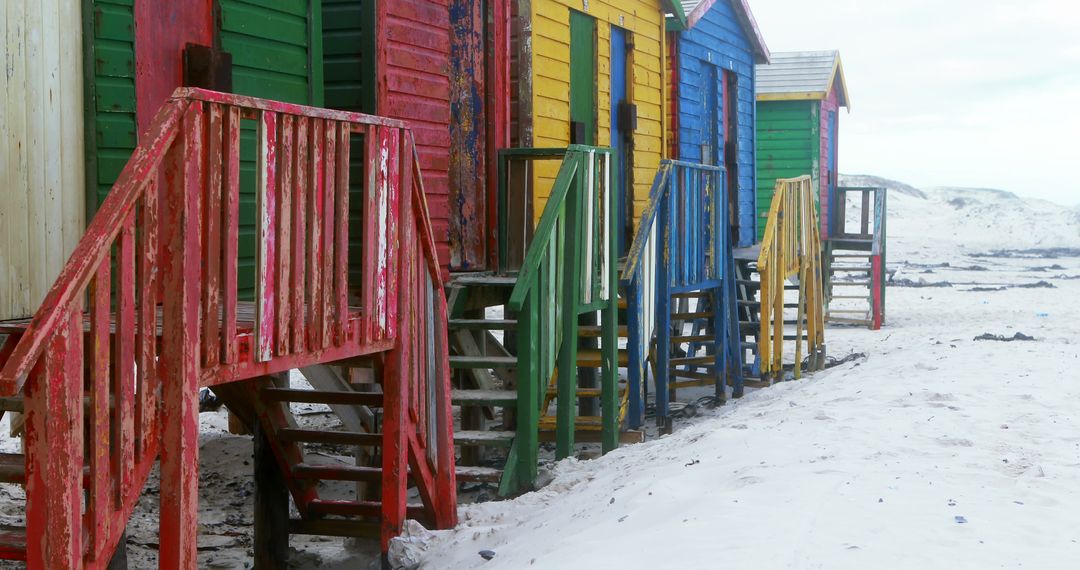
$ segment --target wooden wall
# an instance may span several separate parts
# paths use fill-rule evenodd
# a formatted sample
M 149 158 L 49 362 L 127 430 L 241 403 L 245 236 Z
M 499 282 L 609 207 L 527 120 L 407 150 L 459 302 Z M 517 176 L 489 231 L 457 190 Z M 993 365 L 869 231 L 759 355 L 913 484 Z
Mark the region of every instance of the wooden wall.
M 529 18 L 523 25 L 531 31 L 531 81 L 520 82 L 531 89 L 532 126 L 523 126 L 522 145 L 534 147 L 566 147 L 569 143 L 569 63 L 570 9 L 579 11 L 597 19 L 597 89 L 598 145 L 610 146 L 610 29 L 613 24 L 632 33 L 633 48 L 631 73 L 634 77 L 630 100 L 637 105 L 638 125 L 634 133 L 633 199 L 635 227 L 647 203 L 649 191 L 664 150 L 664 109 L 665 11 L 658 0 L 531 0 Z M 534 215 L 537 222 L 543 212 L 558 165 L 549 164 L 537 169 L 539 178 L 534 187 Z
M 0 0 L 0 127 L 0 258 L 0 319 L 24 317 L 32 314 L 52 284 L 85 228 L 85 191 L 83 110 L 82 21 L 80 0 Z
M 705 133 L 709 132 L 706 120 L 711 115 L 705 104 L 705 86 L 709 67 L 716 67 L 718 109 L 715 114 L 720 125 L 712 127 L 726 137 L 722 127 L 725 92 L 722 87 L 723 70 L 731 72 L 737 77 L 737 94 L 734 106 L 737 124 L 737 165 L 724 164 L 723 141 L 718 146 L 719 161 L 728 168 L 737 168 L 738 178 L 739 229 L 739 246 L 750 246 L 755 240 L 755 129 L 754 48 L 729 1 L 716 1 L 690 29 L 679 33 L 677 79 L 678 105 L 678 158 L 695 163 L 703 161 L 702 145 L 707 144 Z
M 820 137 L 819 168 L 819 173 L 815 178 L 818 185 L 819 207 L 819 222 L 823 239 L 829 236 L 828 226 L 830 207 L 830 178 L 835 174 L 832 169 L 830 148 L 835 149 L 834 143 L 831 136 L 830 122 L 830 113 L 836 113 L 838 122 L 839 96 L 835 82 L 827 98 L 820 103 L 819 132 Z

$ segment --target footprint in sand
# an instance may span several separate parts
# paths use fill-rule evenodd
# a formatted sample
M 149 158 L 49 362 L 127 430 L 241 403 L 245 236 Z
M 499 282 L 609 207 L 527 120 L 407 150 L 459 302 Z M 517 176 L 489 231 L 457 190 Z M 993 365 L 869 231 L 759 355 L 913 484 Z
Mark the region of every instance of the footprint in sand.
M 936 440 L 940 445 L 948 447 L 973 447 L 974 443 L 970 440 L 963 438 L 941 437 Z

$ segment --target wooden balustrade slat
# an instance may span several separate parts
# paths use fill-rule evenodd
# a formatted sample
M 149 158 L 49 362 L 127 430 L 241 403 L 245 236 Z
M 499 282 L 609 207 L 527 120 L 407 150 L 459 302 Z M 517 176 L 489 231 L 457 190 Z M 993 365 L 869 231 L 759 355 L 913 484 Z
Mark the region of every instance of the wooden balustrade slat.
M 307 306 L 311 316 L 308 331 L 308 344 L 311 349 L 323 346 L 323 314 L 318 308 L 323 296 L 322 284 L 323 258 L 323 227 L 325 194 L 323 189 L 324 177 L 325 122 L 320 119 L 312 119 L 310 132 L 311 160 L 308 172 L 310 180 L 308 187 L 310 194 L 310 202 L 308 244 L 308 287 Z
M 53 338 L 45 355 L 46 385 L 42 389 L 47 391 L 48 415 L 27 429 L 42 429 L 47 438 L 30 449 L 30 454 L 46 456 L 43 462 L 47 467 L 47 486 L 45 495 L 48 513 L 48 528 L 34 529 L 45 534 L 47 568 L 79 568 L 82 562 L 83 449 L 83 351 L 82 346 L 83 332 L 82 301 L 75 301 L 62 327 Z
M 380 225 L 385 218 L 384 228 L 379 237 L 381 262 L 376 269 L 378 277 L 376 292 L 378 339 L 394 338 L 397 333 L 397 321 L 399 293 L 397 276 L 399 272 L 400 248 L 393 245 L 397 243 L 415 244 L 415 226 L 410 241 L 399 241 L 401 220 L 410 214 L 409 208 L 413 200 L 412 183 L 414 172 L 409 160 L 402 160 L 406 150 L 410 147 L 400 128 L 384 129 L 387 157 L 386 164 L 387 182 L 380 206 Z
M 336 345 L 341 346 L 345 343 L 347 330 L 349 289 L 348 282 L 349 222 L 349 172 L 351 148 L 350 147 L 351 129 L 348 123 L 339 123 L 336 162 L 336 174 L 335 191 L 336 195 L 334 276 L 335 280 L 335 290 L 334 295 L 335 307 L 334 336 Z
M 139 252 L 140 305 L 139 310 L 138 364 L 140 383 L 137 428 L 143 435 L 139 451 L 145 454 L 151 446 L 150 442 L 157 437 L 158 412 L 157 341 L 157 310 L 159 298 L 159 236 L 160 226 L 159 221 L 158 178 L 154 177 L 147 181 L 142 203 Z M 215 346 L 214 351 L 220 350 Z
M 333 299 L 334 293 L 334 270 L 336 195 L 335 191 L 338 122 L 328 121 L 323 131 L 324 141 L 324 180 L 322 188 L 324 193 L 324 216 L 320 219 L 323 244 L 324 265 L 322 273 L 322 294 L 318 301 L 318 309 L 322 316 L 321 347 L 326 349 L 331 343 L 335 321 L 334 312 L 336 305 Z
M 100 264 L 90 289 L 90 311 L 91 328 L 89 337 L 90 373 L 89 441 L 88 447 L 91 478 L 87 500 L 88 520 L 92 521 L 89 537 L 92 557 L 103 551 L 110 532 L 110 523 L 118 490 L 113 487 L 115 476 L 111 460 L 110 403 L 110 369 L 111 273 L 110 262 L 106 260 Z
M 296 151 L 293 155 L 293 176 L 295 183 L 293 199 L 293 212 L 292 275 L 291 292 L 292 306 L 291 310 L 292 320 L 292 348 L 294 353 L 302 353 L 307 349 L 306 341 L 305 288 L 306 250 L 308 194 L 308 181 L 309 121 L 307 117 L 298 117 L 296 123 Z
M 204 260 L 206 271 L 203 287 L 203 336 L 202 340 L 203 362 L 205 366 L 216 366 L 221 356 L 220 326 L 221 276 L 222 209 L 223 147 L 224 143 L 223 110 L 222 105 L 210 104 L 208 114 L 209 126 L 207 132 L 207 175 L 206 194 L 207 214 L 204 221 Z
M 279 174 L 277 204 L 278 208 L 277 223 L 277 281 L 276 286 L 277 290 L 276 311 L 277 318 L 276 355 L 286 355 L 290 353 L 289 346 L 292 339 L 290 328 L 292 321 L 291 311 L 293 294 L 290 286 L 292 282 L 292 234 L 294 158 L 296 151 L 294 120 L 292 115 L 282 115 L 281 120 L 281 134 L 279 151 L 277 155 Z
M 362 260 L 361 285 L 361 302 L 363 309 L 361 329 L 362 342 L 373 342 L 375 307 L 375 267 L 378 243 L 376 238 L 379 225 L 376 217 L 379 189 L 385 179 L 385 174 L 381 168 L 370 168 L 366 170 L 365 190 L 363 194 L 365 218 Z M 382 146 L 382 128 L 373 125 L 368 127 L 365 139 L 367 157 L 379 157 Z
M 224 272 L 223 277 L 224 302 L 223 307 L 223 323 L 224 363 L 234 363 L 238 360 L 236 335 L 237 331 L 239 214 L 240 126 L 240 109 L 230 106 L 225 117 L 225 145 L 224 150 L 225 172 L 224 227 L 225 235 L 223 257 Z
M 114 383 L 113 392 L 117 397 L 115 422 L 118 428 L 118 461 L 119 485 L 121 489 L 131 486 L 131 467 L 135 460 L 135 447 L 136 443 L 134 394 L 135 390 L 135 331 L 136 327 L 135 296 L 135 242 L 134 233 L 135 217 L 133 211 L 124 224 L 119 236 L 116 262 L 118 287 L 116 332 L 114 336 Z
M 257 171 L 257 222 L 258 250 L 256 288 L 256 315 L 255 332 L 256 340 L 255 357 L 258 362 L 269 361 L 273 355 L 275 330 L 276 291 L 277 197 L 278 173 L 277 169 L 278 135 L 278 118 L 275 112 L 262 112 L 258 137 L 259 143 Z

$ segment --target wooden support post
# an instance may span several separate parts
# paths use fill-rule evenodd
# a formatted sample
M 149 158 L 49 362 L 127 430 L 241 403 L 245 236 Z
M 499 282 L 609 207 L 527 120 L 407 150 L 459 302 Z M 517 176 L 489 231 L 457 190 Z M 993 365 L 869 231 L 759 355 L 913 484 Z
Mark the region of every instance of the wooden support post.
M 578 151 L 572 159 L 578 161 L 577 174 L 566 197 L 563 224 L 565 238 L 561 290 L 563 300 L 561 329 L 562 346 L 558 356 L 556 439 L 556 458 L 560 460 L 573 454 L 576 422 L 577 344 L 581 273 L 581 257 L 583 249 L 581 241 L 581 198 L 584 193 L 584 155 Z
M 254 470 L 255 493 L 254 516 L 254 569 L 259 570 L 283 570 L 288 568 L 289 525 L 289 491 L 268 436 L 261 421 L 254 421 Z M 276 379 L 275 384 L 282 388 L 281 379 Z
M 628 348 L 628 407 L 627 422 L 630 429 L 639 429 L 644 422 L 644 405 L 642 387 L 644 376 L 644 360 L 645 348 L 649 340 L 642 338 L 645 330 L 642 311 L 643 283 L 644 278 L 643 271 L 639 267 L 636 279 L 626 290 L 627 300 Z
M 517 464 L 509 467 L 516 470 L 517 491 L 524 490 L 525 485 L 531 485 L 537 476 L 538 450 L 539 394 L 538 387 L 546 392 L 547 386 L 545 379 L 540 378 L 539 356 L 539 323 L 541 319 L 538 299 L 541 292 L 535 289 L 528 293 L 523 309 L 519 314 L 517 341 L 519 362 L 518 377 L 517 424 L 515 440 Z
M 656 424 L 664 431 L 670 431 L 669 404 L 669 393 L 668 389 L 670 374 L 671 342 L 671 257 L 673 253 L 673 226 L 671 218 L 673 214 L 671 206 L 677 177 L 672 176 L 669 180 L 668 192 L 661 200 L 656 222 L 661 225 L 656 231 L 660 241 L 656 267 L 656 286 L 657 290 L 656 311 L 657 324 L 656 328 L 657 346 L 655 354 L 656 368 L 654 377 L 655 387 Z
M 164 297 L 164 335 L 159 372 L 162 379 L 162 421 L 159 567 L 163 569 L 186 569 L 197 567 L 198 443 L 198 400 L 200 352 L 198 340 L 201 264 L 200 259 L 200 208 L 202 192 L 202 142 L 203 110 L 201 105 L 192 103 L 184 116 L 180 138 L 167 158 L 165 213 L 163 224 L 166 233 L 164 260 L 165 290 L 171 292 Z

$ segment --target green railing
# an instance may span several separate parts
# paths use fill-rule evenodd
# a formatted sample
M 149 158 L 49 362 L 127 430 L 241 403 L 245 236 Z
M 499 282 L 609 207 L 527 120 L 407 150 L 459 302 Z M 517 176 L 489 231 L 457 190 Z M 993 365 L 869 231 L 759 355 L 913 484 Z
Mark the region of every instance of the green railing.
M 557 377 L 556 448 L 558 459 L 572 455 L 577 421 L 578 335 L 579 315 L 600 313 L 601 331 L 601 438 L 604 452 L 618 447 L 617 270 L 615 243 L 615 201 L 611 181 L 613 155 L 611 149 L 574 145 L 566 149 L 511 149 L 500 152 L 500 267 L 516 266 L 519 275 L 506 309 L 517 316 L 517 382 L 518 398 L 516 442 L 508 470 L 514 472 L 509 486 L 516 489 L 527 487 L 536 479 L 540 406 L 553 373 Z M 524 245 L 520 263 L 513 263 L 513 248 L 506 238 L 512 210 L 528 211 L 530 184 L 542 184 L 544 169 L 538 162 L 562 161 L 540 220 Z M 512 181 L 519 185 L 511 196 Z

